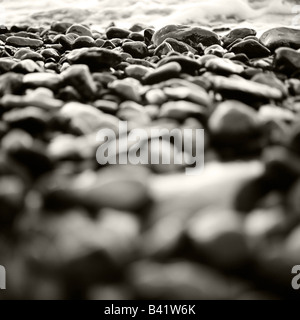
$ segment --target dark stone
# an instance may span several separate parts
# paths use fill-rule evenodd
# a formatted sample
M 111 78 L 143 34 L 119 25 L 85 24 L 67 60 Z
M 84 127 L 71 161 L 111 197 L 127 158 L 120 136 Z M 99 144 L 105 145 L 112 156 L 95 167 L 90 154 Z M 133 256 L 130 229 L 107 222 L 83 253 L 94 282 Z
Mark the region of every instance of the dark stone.
M 300 30 L 283 27 L 279 27 L 279 28 L 270 29 L 264 33 L 263 34 L 260 38 L 261 43 L 272 51 L 273 51 L 280 47 L 290 47 L 295 49 L 299 49 L 300 47 Z
M 144 41 L 145 39 L 143 35 L 137 32 L 133 32 L 127 37 L 130 39 L 136 41 Z
M 66 33 L 66 32 L 72 25 L 72 23 L 66 22 L 53 22 L 51 25 L 51 30 L 52 30 L 59 33 Z
M 287 48 L 280 48 L 276 50 L 274 60 L 274 67 L 276 71 L 287 74 L 287 75 L 291 75 L 296 72 L 300 69 L 300 52 L 297 51 L 293 49 Z
M 169 43 L 164 42 L 161 44 L 155 49 L 154 54 L 156 56 L 161 57 L 167 55 L 169 53 L 174 51 L 172 47 Z
M 158 67 L 162 66 L 171 62 L 175 62 L 179 64 L 181 66 L 182 70 L 182 72 L 194 75 L 195 73 L 196 72 L 201 69 L 201 65 L 197 60 L 190 58 L 186 56 L 180 55 L 176 55 L 172 56 L 166 57 L 165 58 L 161 60 L 158 64 Z
M 87 47 L 95 47 L 95 43 L 93 38 L 88 36 L 79 36 L 74 42 L 72 47 L 75 49 Z
M 257 58 L 261 58 L 266 57 L 271 55 L 271 51 L 262 45 L 258 42 L 254 40 L 244 40 L 246 41 L 242 41 L 235 45 L 231 47 L 230 51 L 234 52 L 235 54 L 239 54 L 243 53 L 247 55 L 250 59 Z
M 35 39 L 26 38 L 14 36 L 12 36 L 7 38 L 6 43 L 8 45 L 19 47 L 26 47 L 35 48 L 39 48 L 43 46 L 43 41 Z
M 59 52 L 58 54 L 57 50 L 48 48 L 49 49 L 45 49 L 41 51 L 41 55 L 46 59 L 47 59 L 51 58 L 55 60 L 53 61 L 59 61 L 60 57 Z
M 77 51 L 72 53 L 68 56 L 68 59 L 71 64 L 85 64 L 89 66 L 91 70 L 98 70 L 104 68 L 116 67 L 122 60 L 120 54 L 104 48 L 93 48 L 81 51 Z
M 24 74 L 36 72 L 42 72 L 43 70 L 38 64 L 31 60 L 27 59 L 19 62 L 13 67 L 11 71 Z
M 175 78 L 179 77 L 182 68 L 181 67 L 179 63 L 175 62 L 170 62 L 161 66 L 145 75 L 144 79 L 143 77 L 143 82 L 146 84 L 153 84 L 161 82 L 172 78 Z
M 0 217 L 0 229 L 3 233 L 8 232 L 13 225 L 17 216 L 21 211 L 23 207 L 24 203 L 25 195 L 25 185 L 19 177 L 11 176 L 1 177 L 0 182 L 0 204 L 1 208 Z
M 152 43 L 152 39 L 155 32 L 155 30 L 151 29 L 147 28 L 149 29 L 145 29 L 144 32 L 145 41 L 146 45 L 150 45 Z
M 224 59 L 216 57 L 207 61 L 205 65 L 206 69 L 213 72 L 219 74 L 240 74 L 244 71 L 244 67 L 231 61 L 232 60 Z
M 10 73 L 6 73 L 0 76 L 0 95 L 1 97 L 5 95 L 13 94 L 17 94 L 21 91 L 23 83 L 23 75 L 18 74 L 9 72 Z
M 251 81 L 246 80 L 242 78 L 238 79 L 239 78 L 227 78 L 218 76 L 213 80 L 213 84 L 216 91 L 221 93 L 226 98 L 238 99 L 247 103 L 247 102 L 255 100 L 261 100 L 263 101 L 271 99 L 274 100 L 282 100 L 283 96 L 282 92 L 276 88 Z
M 3 120 L 10 125 L 10 127 L 24 130 L 32 134 L 42 133 L 46 128 L 48 122 L 51 116 L 45 111 L 35 107 L 28 107 L 18 110 L 19 109 L 14 109 L 8 112 L 3 115 Z
M 79 36 L 78 35 L 73 33 L 70 33 L 66 35 L 59 35 L 58 40 L 59 42 L 65 50 L 71 50 L 74 42 Z
M 232 43 L 238 39 L 243 39 L 249 36 L 254 36 L 256 35 L 256 31 L 252 29 L 246 28 L 237 28 L 239 29 L 235 29 L 230 32 L 225 36 L 221 39 L 224 43 L 225 47 L 227 47 L 232 44 Z
M 93 35 L 90 29 L 82 25 L 78 24 L 74 24 L 66 31 L 66 35 L 67 34 L 73 33 L 78 35 L 79 36 L 84 36 L 93 37 Z
M 199 43 L 201 43 L 205 46 L 209 46 L 215 44 L 219 44 L 221 43 L 217 34 L 211 31 L 197 27 L 193 27 L 180 25 L 168 25 L 157 31 L 155 33 L 153 36 L 153 41 L 155 45 L 161 44 L 165 39 L 169 38 L 173 38 L 180 41 L 184 42 L 191 46 L 191 47 L 196 48 Z
M 142 42 L 138 42 L 130 42 L 124 43 L 122 47 L 124 51 L 128 53 L 134 58 L 143 58 L 147 57 L 148 53 L 148 49 L 146 45 Z
M 187 44 L 181 41 L 179 41 L 175 39 L 171 38 L 166 38 L 164 42 L 170 44 L 174 51 L 181 53 L 189 52 L 196 53 L 196 50 Z
M 8 72 L 15 66 L 17 62 L 10 58 L 0 58 L 0 69 L 3 73 Z
M 213 144 L 217 149 L 219 151 L 224 152 L 222 151 L 228 149 L 235 154 L 245 154 L 255 152 L 261 149 L 262 146 L 260 137 L 262 132 L 261 128 L 261 124 L 258 118 L 256 111 L 247 105 L 235 100 L 228 100 L 228 101 L 221 103 L 212 114 L 209 120 L 209 128 L 211 135 Z
M 89 100 L 93 98 L 96 92 L 97 88 L 88 67 L 85 65 L 73 65 L 63 72 L 61 75 L 64 81 L 67 85 L 71 85 L 85 98 Z
M 128 30 L 115 27 L 111 27 L 106 31 L 106 35 L 108 39 L 112 39 L 116 38 L 125 39 L 129 36 L 131 32 Z

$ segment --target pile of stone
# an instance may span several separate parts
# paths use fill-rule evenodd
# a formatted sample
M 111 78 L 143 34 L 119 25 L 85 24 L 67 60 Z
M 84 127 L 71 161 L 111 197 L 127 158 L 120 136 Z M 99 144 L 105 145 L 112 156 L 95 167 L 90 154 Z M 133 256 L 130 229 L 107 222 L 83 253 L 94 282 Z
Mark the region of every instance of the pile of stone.
M 3 298 L 56 299 L 200 299 L 291 298 L 297 293 L 291 287 L 292 267 L 300 263 L 300 79 L 300 31 L 287 28 L 277 28 L 267 31 L 258 39 L 255 30 L 245 28 L 223 31 L 224 35 L 199 27 L 170 25 L 156 31 L 138 24 L 128 30 L 110 26 L 104 34 L 84 25 L 55 22 L 49 27 L 13 26 L 0 28 L 0 240 L 0 263 L 8 269 L 7 290 Z M 96 134 L 102 128 L 116 129 L 120 120 L 129 122 L 131 128 L 206 129 L 206 172 L 200 177 L 186 177 L 182 166 L 160 164 L 139 166 L 100 166 L 96 160 Z M 170 150 L 161 148 L 161 155 Z

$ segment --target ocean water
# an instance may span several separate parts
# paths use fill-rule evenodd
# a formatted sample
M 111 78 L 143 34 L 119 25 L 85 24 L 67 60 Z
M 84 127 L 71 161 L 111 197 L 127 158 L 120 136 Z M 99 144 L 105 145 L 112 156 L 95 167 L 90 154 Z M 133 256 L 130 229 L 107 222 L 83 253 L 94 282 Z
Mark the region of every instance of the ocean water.
M 37 25 L 47 24 L 54 20 L 61 20 L 91 24 L 99 28 L 104 28 L 112 22 L 121 27 L 128 27 L 135 23 L 141 23 L 157 27 L 173 23 L 203 25 L 203 26 L 236 25 L 248 25 L 255 26 L 259 29 L 263 29 L 275 25 L 282 25 L 300 27 L 300 0 L 294 0 L 174 0 L 71 0 L 2 0 L 0 3 L 0 23 L 10 25 L 16 23 L 29 23 Z

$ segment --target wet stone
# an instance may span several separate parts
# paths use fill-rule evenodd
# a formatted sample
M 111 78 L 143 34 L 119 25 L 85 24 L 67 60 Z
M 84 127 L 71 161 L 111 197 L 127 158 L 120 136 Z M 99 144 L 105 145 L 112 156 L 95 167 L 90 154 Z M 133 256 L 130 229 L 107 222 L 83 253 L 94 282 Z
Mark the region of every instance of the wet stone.
M 249 247 L 248 249 L 246 238 L 243 232 L 243 220 L 236 212 L 227 211 L 222 208 L 213 208 L 211 209 L 203 210 L 193 217 L 188 224 L 187 233 L 197 253 L 203 256 L 213 264 L 216 266 L 226 269 L 238 268 L 245 264 L 249 255 Z
M 35 62 L 29 59 L 28 59 L 18 62 L 12 69 L 12 71 L 19 73 L 27 74 L 28 73 L 41 72 L 43 71 L 42 67 Z
M 106 35 L 108 39 L 112 39 L 116 38 L 125 39 L 129 36 L 131 32 L 128 30 L 115 27 L 111 27 L 106 31 Z
M 59 33 L 65 33 L 72 25 L 72 23 L 66 22 L 53 22 L 51 25 L 51 30 L 55 31 Z
M 243 39 L 249 36 L 254 36 L 256 35 L 256 31 L 252 29 L 246 28 L 237 28 L 239 29 L 235 29 L 230 32 L 225 36 L 224 36 L 222 40 L 223 40 L 225 47 L 226 47 L 232 44 L 232 43 L 238 39 Z
M 171 38 L 168 38 L 164 40 L 164 42 L 170 44 L 174 51 L 181 53 L 189 52 L 196 53 L 196 50 L 187 44 L 181 41 L 179 41 L 175 39 Z
M 85 48 L 83 49 L 74 50 L 68 55 L 68 59 L 71 64 L 85 64 L 89 66 L 91 70 L 96 70 L 104 68 L 115 67 L 122 61 L 122 59 L 119 53 L 107 49 L 97 48 L 87 49 Z
M 130 39 L 136 41 L 143 41 L 145 40 L 143 35 L 137 32 L 133 32 L 127 37 Z
M 3 72 L 8 72 L 15 66 L 17 62 L 10 58 L 0 58 L 0 70 Z
M 141 102 L 140 87 L 140 83 L 138 80 L 131 78 L 126 78 L 128 79 L 120 80 L 115 80 L 114 82 L 110 83 L 108 87 L 121 96 L 125 99 L 127 100 L 131 100 L 137 102 Z
M 73 33 L 78 35 L 79 36 L 84 36 L 93 37 L 92 33 L 90 29 L 82 25 L 78 24 L 74 24 L 66 31 L 66 35 L 67 34 Z
M 58 50 L 47 48 L 49 49 L 45 49 L 41 51 L 41 55 L 46 59 L 52 58 L 53 59 L 56 61 L 58 61 L 60 58 L 60 56 L 58 52 L 56 51 Z
M 50 115 L 45 111 L 35 107 L 27 107 L 20 110 L 15 109 L 11 111 L 4 113 L 3 120 L 7 123 L 13 128 L 17 128 L 22 129 L 30 133 L 35 134 L 44 131 L 50 119 Z
M 135 42 L 130 42 L 124 43 L 122 47 L 124 51 L 128 53 L 134 58 L 145 58 L 148 54 L 148 49 L 146 45 L 142 42 L 137 41 Z
M 24 76 L 23 81 L 24 86 L 32 87 L 36 88 L 41 87 L 50 88 L 48 89 L 54 90 L 58 88 L 62 82 L 63 78 L 59 75 L 50 73 L 32 73 Z
M 155 49 L 154 54 L 156 56 L 160 57 L 168 54 L 169 53 L 174 51 L 172 47 L 169 43 L 164 42 L 161 44 Z
M 215 44 L 220 44 L 219 38 L 217 34 L 211 31 L 197 27 L 192 27 L 180 25 L 168 25 L 157 31 L 155 33 L 153 36 L 153 41 L 155 45 L 161 44 L 165 39 L 169 38 L 173 38 L 179 41 L 185 42 L 186 43 L 194 48 L 196 48 L 199 43 L 201 43 L 205 46 L 209 46 Z
M 300 67 L 300 52 L 297 51 L 293 49 L 287 48 L 280 48 L 275 51 L 274 65 L 276 71 L 284 73 L 290 75 L 299 71 Z
M 140 80 L 150 71 L 151 71 L 151 69 L 143 66 L 137 65 L 131 65 L 127 67 L 126 66 L 125 73 L 126 75 L 133 78 Z
M 280 47 L 290 47 L 295 49 L 299 49 L 300 47 L 300 30 L 289 28 L 284 27 L 280 27 L 278 28 L 271 29 L 263 33 L 263 34 L 260 38 L 261 43 L 271 50 L 272 51 L 273 51 Z
M 206 112 L 206 108 L 200 105 L 188 101 L 180 100 L 182 101 L 178 101 L 168 102 L 162 105 L 160 110 L 159 117 L 162 118 L 168 118 L 175 119 L 179 121 L 183 121 L 189 117 L 193 117 L 198 118 L 202 120 L 205 118 Z
M 282 92 L 276 88 L 251 81 L 240 78 L 227 78 L 219 76 L 214 78 L 213 82 L 215 90 L 227 97 L 238 98 L 243 101 L 247 101 L 247 99 L 260 99 L 264 100 L 268 99 L 281 100 L 283 96 Z
M 143 80 L 145 84 L 153 84 L 161 82 L 172 78 L 176 78 L 179 77 L 181 70 L 181 65 L 176 62 L 171 62 L 159 67 L 153 71 L 151 71 L 144 76 Z
M 90 105 L 83 104 L 76 102 L 71 102 L 64 105 L 60 111 L 60 115 L 66 119 L 70 120 L 69 124 L 71 128 L 80 134 L 83 135 L 97 132 L 99 130 L 106 127 L 115 130 L 118 128 L 118 122 L 117 118 L 107 114 L 102 113 L 101 111 Z
M 61 76 L 66 84 L 71 85 L 87 99 L 92 99 L 95 94 L 97 89 L 94 81 L 88 67 L 85 65 L 73 65 L 61 74 Z
M 235 152 L 251 152 L 260 147 L 260 143 L 259 138 L 261 134 L 261 124 L 255 110 L 248 106 L 238 101 L 233 100 L 220 103 L 209 119 L 209 129 L 211 133 L 214 145 L 221 149 L 222 148 L 235 148 Z
M 246 54 L 249 59 L 266 57 L 271 55 L 271 51 L 258 42 L 254 40 L 244 40 L 246 41 L 242 41 L 237 44 L 233 46 L 232 46 L 230 50 L 236 54 L 238 54 L 242 53 Z
M 6 44 L 9 45 L 17 47 L 26 47 L 35 48 L 39 48 L 43 46 L 43 41 L 36 39 L 24 38 L 22 37 L 12 36 L 6 39 Z
M 111 114 L 115 114 L 118 111 L 119 107 L 117 103 L 112 101 L 106 100 L 98 100 L 94 102 L 94 106 L 101 111 L 107 113 Z
M 201 69 L 201 65 L 197 60 L 190 58 L 186 56 L 178 55 L 174 55 L 176 56 L 168 56 L 162 59 L 157 65 L 159 67 L 169 63 L 176 63 L 180 65 L 182 69 L 182 72 L 187 73 L 193 75 L 199 70 Z
M 95 45 L 94 39 L 92 37 L 86 36 L 79 36 L 74 42 L 72 47 L 75 49 L 87 47 L 94 47 Z
M 231 60 L 219 58 L 215 58 L 208 61 L 207 61 L 205 65 L 206 69 L 215 73 L 224 74 L 240 74 L 244 71 L 244 67 L 233 62 Z

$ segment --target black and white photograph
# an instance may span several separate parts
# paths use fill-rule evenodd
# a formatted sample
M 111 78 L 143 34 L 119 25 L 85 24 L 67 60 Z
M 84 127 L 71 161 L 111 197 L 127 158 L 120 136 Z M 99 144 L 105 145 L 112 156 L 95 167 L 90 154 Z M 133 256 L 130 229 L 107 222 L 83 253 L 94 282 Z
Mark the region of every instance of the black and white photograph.
M 213 300 L 300 300 L 300 0 L 0 0 L 0 300 L 67 300 L 102 301 L 99 317 L 119 316 L 145 319 L 176 315 L 199 317 L 202 301 Z M 137 301 L 150 301 L 142 307 Z

